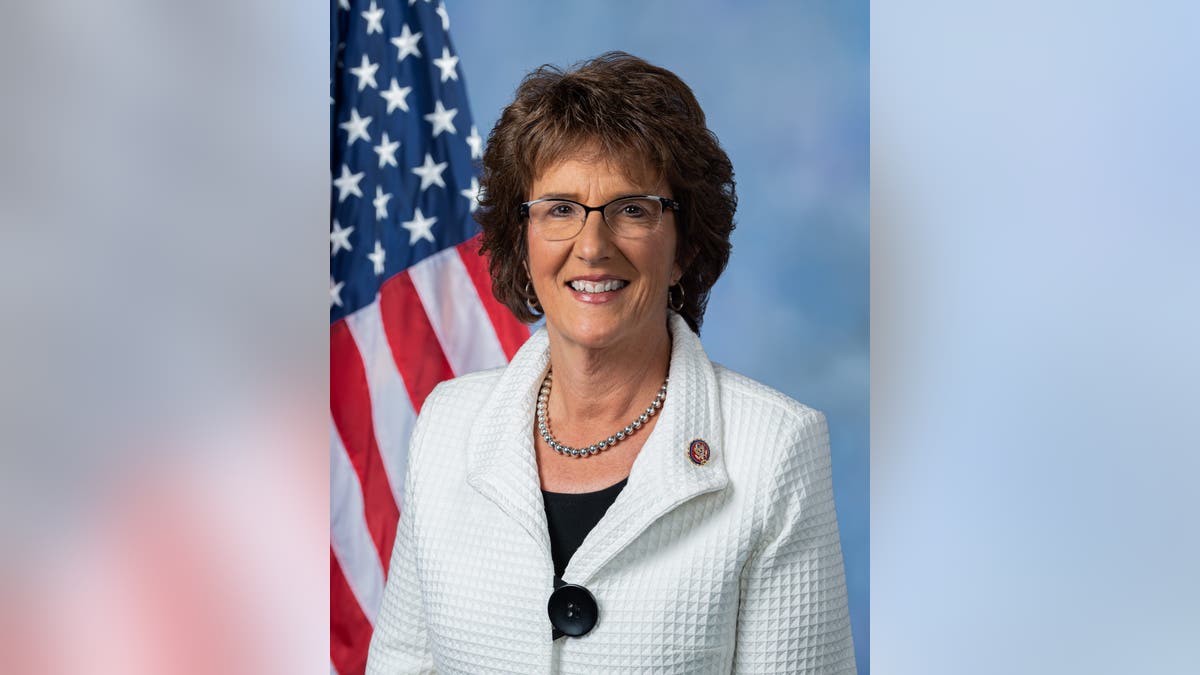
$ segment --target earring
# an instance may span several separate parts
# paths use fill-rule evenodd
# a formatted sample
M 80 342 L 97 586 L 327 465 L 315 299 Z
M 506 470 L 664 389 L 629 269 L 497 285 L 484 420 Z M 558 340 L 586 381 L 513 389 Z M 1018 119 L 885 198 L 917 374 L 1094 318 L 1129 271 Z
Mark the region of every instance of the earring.
M 536 313 L 541 312 L 542 308 L 539 303 L 536 294 L 532 291 L 531 282 L 528 278 L 524 287 L 524 294 L 527 305 Z
M 668 288 L 668 308 L 678 313 L 681 312 L 684 306 L 685 293 L 682 284 L 677 284 Z M 678 288 L 680 293 L 679 301 L 677 306 L 672 305 L 672 289 Z

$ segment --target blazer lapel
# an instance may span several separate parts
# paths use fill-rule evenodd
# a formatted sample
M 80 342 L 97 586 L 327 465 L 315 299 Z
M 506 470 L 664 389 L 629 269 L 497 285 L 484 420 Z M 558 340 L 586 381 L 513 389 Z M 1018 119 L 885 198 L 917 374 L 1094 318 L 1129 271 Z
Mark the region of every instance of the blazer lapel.
M 679 315 L 671 313 L 672 347 L 667 398 L 657 423 L 635 461 L 625 488 L 571 559 L 563 577 L 567 582 L 585 584 L 599 568 L 614 557 L 658 519 L 694 497 L 726 488 L 728 481 L 720 443 L 722 436 L 719 398 L 714 370 L 698 338 Z M 689 457 L 689 448 L 693 440 L 704 440 L 712 450 L 706 463 L 698 465 Z M 536 486 L 536 469 L 532 469 Z
M 504 371 L 484 409 L 479 414 L 469 436 L 467 482 L 482 495 L 492 501 L 508 516 L 520 524 L 550 560 L 550 544 L 532 436 L 532 424 L 536 394 L 548 363 L 548 340 L 543 327 L 527 340 Z

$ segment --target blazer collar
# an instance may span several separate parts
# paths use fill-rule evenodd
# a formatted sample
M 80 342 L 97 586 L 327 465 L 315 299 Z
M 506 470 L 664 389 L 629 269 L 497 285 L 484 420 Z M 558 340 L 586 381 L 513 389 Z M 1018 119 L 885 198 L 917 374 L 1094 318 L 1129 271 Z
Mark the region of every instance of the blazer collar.
M 698 339 L 679 314 L 670 313 L 672 344 L 667 397 L 658 419 L 634 463 L 625 488 L 570 561 L 564 577 L 574 583 L 583 583 L 659 518 L 695 496 L 725 488 L 728 483 L 720 442 L 722 437 L 719 397 L 715 373 Z M 468 483 L 523 527 L 550 559 L 550 546 L 533 444 L 534 401 L 549 360 L 548 339 L 543 327 L 528 340 L 504 371 L 487 404 L 470 430 L 468 454 Z M 696 465 L 688 454 L 693 440 L 705 440 L 711 451 L 706 464 Z

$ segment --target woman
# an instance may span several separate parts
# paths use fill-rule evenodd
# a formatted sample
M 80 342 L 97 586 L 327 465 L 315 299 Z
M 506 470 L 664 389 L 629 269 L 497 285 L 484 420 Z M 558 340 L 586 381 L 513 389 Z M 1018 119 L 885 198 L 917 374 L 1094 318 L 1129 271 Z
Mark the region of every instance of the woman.
M 517 673 L 853 673 L 855 668 L 831 480 L 827 430 L 822 414 L 709 361 L 697 337 L 709 291 L 727 263 L 736 200 L 732 170 L 690 89 L 672 73 L 624 53 L 609 53 L 566 73 L 546 66 L 527 76 L 491 134 L 484 160 L 480 215 L 495 293 L 520 319 L 546 322 L 504 369 L 468 375 L 440 385 L 424 404 L 412 441 L 403 508 L 387 587 L 370 650 L 368 673 Z

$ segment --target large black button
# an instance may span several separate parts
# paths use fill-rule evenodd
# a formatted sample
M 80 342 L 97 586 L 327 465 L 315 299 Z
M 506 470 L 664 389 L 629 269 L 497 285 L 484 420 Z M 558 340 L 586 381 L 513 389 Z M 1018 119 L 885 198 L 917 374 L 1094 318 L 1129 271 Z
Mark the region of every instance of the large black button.
M 598 607 L 594 596 L 585 587 L 573 584 L 564 584 L 557 588 L 551 595 L 548 602 L 548 612 L 550 620 L 555 629 L 555 637 L 562 635 L 577 637 L 585 635 L 594 627 L 598 619 Z

